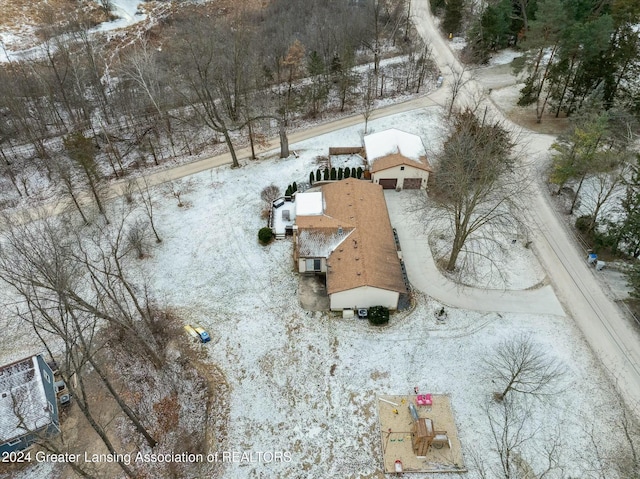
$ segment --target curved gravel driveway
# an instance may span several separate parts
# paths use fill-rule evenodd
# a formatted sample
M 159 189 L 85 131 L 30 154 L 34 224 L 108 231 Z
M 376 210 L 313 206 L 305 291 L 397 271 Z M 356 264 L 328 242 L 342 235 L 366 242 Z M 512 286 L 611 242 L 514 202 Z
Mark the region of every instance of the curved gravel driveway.
M 447 305 L 464 309 L 487 312 L 547 314 L 564 316 L 565 314 L 550 284 L 536 289 L 520 290 L 505 290 L 474 288 L 460 285 L 448 279 L 438 270 L 431 253 L 427 236 L 423 228 L 413 221 L 415 216 L 407 211 L 408 204 L 407 192 L 398 192 L 387 189 L 385 196 L 392 225 L 397 231 L 408 276 L 412 287 Z

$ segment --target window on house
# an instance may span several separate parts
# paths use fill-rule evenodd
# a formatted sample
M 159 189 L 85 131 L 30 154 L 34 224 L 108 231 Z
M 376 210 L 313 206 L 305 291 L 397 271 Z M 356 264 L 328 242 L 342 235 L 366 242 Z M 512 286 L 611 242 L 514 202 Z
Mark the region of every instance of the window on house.
M 321 262 L 320 259 L 306 259 L 306 271 L 320 271 L 321 266 Z
M 400 170 L 404 170 L 405 168 L 406 167 L 402 166 L 401 165 Z
M 21 441 L 21 439 L 17 438 L 19 439 L 15 439 L 6 443 L 4 443 L 8 446 L 13 446 L 19 444 Z
M 50 377 L 46 371 L 42 371 L 43 375 L 44 378 L 46 382 L 50 383 L 51 381 Z

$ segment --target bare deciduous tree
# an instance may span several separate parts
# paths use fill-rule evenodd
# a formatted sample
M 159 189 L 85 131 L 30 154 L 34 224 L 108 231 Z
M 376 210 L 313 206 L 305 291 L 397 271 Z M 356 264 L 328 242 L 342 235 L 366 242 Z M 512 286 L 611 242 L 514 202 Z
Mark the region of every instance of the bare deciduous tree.
M 142 259 L 146 256 L 147 247 L 146 230 L 146 223 L 140 219 L 137 219 L 128 229 L 126 235 L 130 246 L 135 252 L 139 260 Z
M 141 180 L 143 185 L 138 184 L 138 188 L 144 209 L 146 214 L 149 219 L 150 225 L 156 239 L 156 243 L 161 243 L 162 239 L 159 235 L 154 221 L 153 198 L 152 198 L 150 186 L 145 176 Z
M 274 200 L 281 196 L 280 188 L 273 184 L 271 184 L 264 188 L 261 192 L 261 198 L 267 206 L 270 206 Z
M 489 225 L 496 232 L 512 231 L 517 224 L 518 202 L 523 200 L 528 182 L 526 175 L 519 171 L 512 151 L 515 143 L 511 133 L 505 130 L 500 122 L 480 121 L 470 109 L 455 114 L 449 134 L 437 159 L 434 187 L 432 189 L 437 206 L 436 214 L 441 213 L 449 223 L 453 237 L 450 252 L 444 266 L 447 271 L 454 271 L 460 254 L 467 243 L 482 230 L 486 232 Z M 425 209 L 431 217 L 434 214 L 425 198 Z
M 68 195 L 81 216 L 85 224 L 89 224 L 89 220 L 82 208 L 79 196 L 80 192 L 80 188 L 76 183 L 78 182 L 74 171 L 69 165 L 61 161 L 59 161 L 54 164 L 53 169 L 58 179 L 61 181 L 64 193 Z
M 562 383 L 566 370 L 563 363 L 548 354 L 528 335 L 521 335 L 503 341 L 498 345 L 494 354 L 488 356 L 485 362 L 488 368 L 488 376 L 500 390 L 493 395 L 499 401 L 505 401 L 509 392 L 538 396 L 557 393 L 556 388 Z
M 375 98 L 376 94 L 375 89 L 375 76 L 370 72 L 366 74 L 366 81 L 362 91 L 361 106 L 361 110 L 364 120 L 364 133 L 366 136 L 368 129 L 368 123 L 375 107 Z
M 184 191 L 183 185 L 177 181 L 169 181 L 166 185 L 167 190 L 177 201 L 177 207 L 184 207 L 184 203 L 182 201 L 181 197 Z
M 85 137 L 83 133 L 79 132 L 74 132 L 64 138 L 64 145 L 70 158 L 76 163 L 84 174 L 93 196 L 100 212 L 106 219 L 106 213 L 101 200 L 100 183 L 101 177 L 95 157 L 95 147 L 91 139 Z
M 448 116 L 451 116 L 455 103 L 459 96 L 462 90 L 473 78 L 466 66 L 459 67 L 449 64 L 447 66 L 450 72 L 450 78 L 447 83 L 450 93 L 450 99 L 448 111 Z
M 638 442 L 640 439 L 640 427 L 628 409 L 621 397 L 619 403 L 621 413 L 615 422 L 615 427 L 619 429 L 623 434 L 624 438 L 624 443 L 617 448 L 615 456 L 606 461 L 613 469 L 617 471 L 620 477 L 625 478 L 635 478 L 640 477 L 640 453 L 638 450 Z M 597 442 L 597 438 L 591 438 Z
M 552 431 L 545 431 L 545 444 L 540 451 L 533 448 L 533 441 L 541 432 L 541 426 L 533 426 L 532 411 L 526 403 L 518 402 L 509 399 L 498 403 L 489 403 L 485 409 L 494 446 L 499 459 L 499 467 L 492 467 L 487 465 L 481 460 L 474 456 L 474 461 L 481 469 L 480 477 L 486 477 L 508 479 L 519 479 L 531 477 L 546 478 L 554 472 L 562 469 L 560 457 L 561 433 L 559 427 Z M 541 469 L 536 471 L 526 459 L 527 451 L 530 455 L 540 459 L 538 463 L 542 464 Z

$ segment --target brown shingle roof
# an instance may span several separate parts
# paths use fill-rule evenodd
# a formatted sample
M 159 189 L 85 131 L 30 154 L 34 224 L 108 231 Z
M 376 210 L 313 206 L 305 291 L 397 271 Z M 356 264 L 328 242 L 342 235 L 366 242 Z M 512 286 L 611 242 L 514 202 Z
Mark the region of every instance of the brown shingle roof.
M 328 258 L 327 291 L 330 294 L 363 286 L 370 286 L 402 293 L 406 292 L 388 213 L 381 186 L 360 180 L 348 179 L 322 186 L 325 207 L 324 214 L 320 216 L 297 216 L 296 221 L 299 229 L 310 228 L 332 227 L 354 228 L 350 235 L 335 248 Z
M 421 157 L 421 161 L 419 162 L 408 158 L 399 153 L 395 153 L 376 159 L 373 163 L 371 170 L 372 172 L 376 172 L 401 165 L 405 165 L 431 172 L 433 171 L 425 157 Z

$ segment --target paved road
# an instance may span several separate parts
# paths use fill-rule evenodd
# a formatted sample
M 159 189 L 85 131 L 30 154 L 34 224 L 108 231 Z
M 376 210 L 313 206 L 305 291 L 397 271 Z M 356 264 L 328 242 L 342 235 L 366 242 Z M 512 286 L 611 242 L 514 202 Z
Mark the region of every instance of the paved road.
M 542 165 L 548 160 L 548 149 L 553 137 L 527 132 L 519 139 L 526 149 L 531 173 L 539 179 L 533 186 L 529 212 L 533 228 L 532 233 L 533 244 L 561 303 L 580 328 L 588 342 L 612 377 L 627 404 L 638 413 L 635 407 L 640 403 L 640 337 L 614 302 L 607 296 L 594 276 L 594 270 L 587 267 L 586 260 L 578 250 L 572 237 L 549 202 L 548 195 L 541 180 Z M 429 7 L 429 0 L 412 0 L 412 7 L 419 33 L 432 48 L 434 56 L 445 76 L 445 81 L 452 79 L 445 74 L 451 68 L 458 72 L 462 72 L 462 67 L 450 49 L 448 44 L 436 30 Z M 466 73 L 467 83 L 460 95 L 459 102 L 474 105 L 482 95 L 482 86 Z M 514 130 L 518 129 L 504 115 L 489 102 L 485 100 L 480 108 L 486 107 L 495 118 L 500 118 Z

